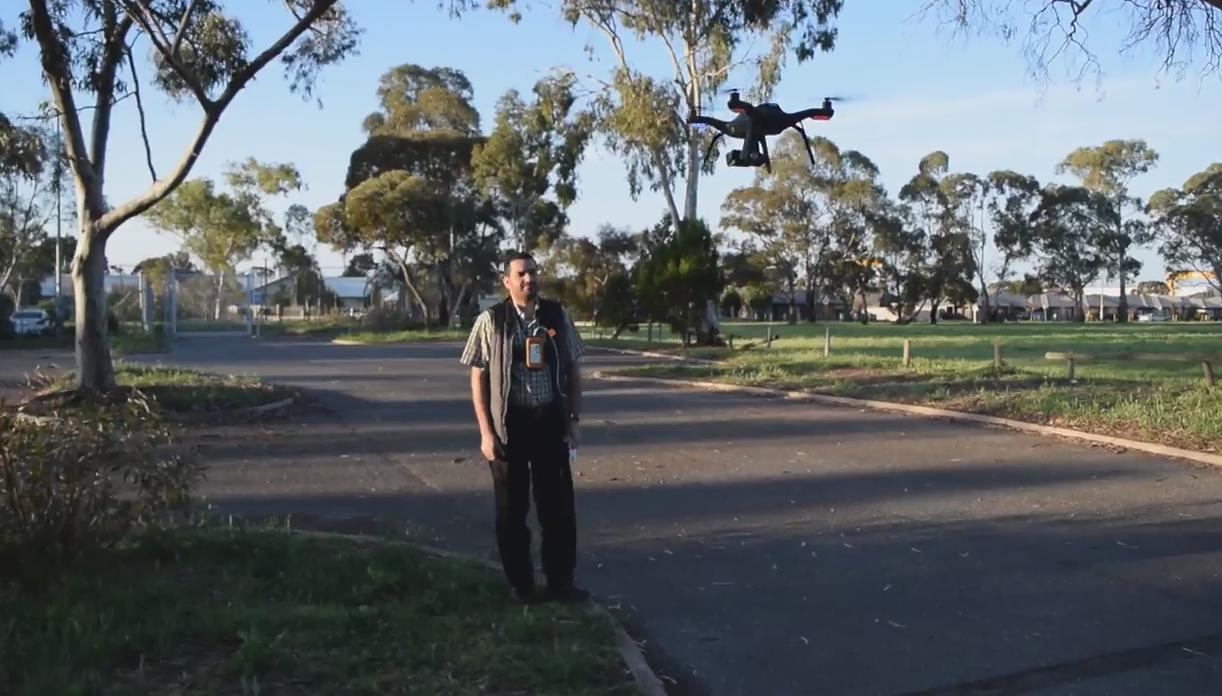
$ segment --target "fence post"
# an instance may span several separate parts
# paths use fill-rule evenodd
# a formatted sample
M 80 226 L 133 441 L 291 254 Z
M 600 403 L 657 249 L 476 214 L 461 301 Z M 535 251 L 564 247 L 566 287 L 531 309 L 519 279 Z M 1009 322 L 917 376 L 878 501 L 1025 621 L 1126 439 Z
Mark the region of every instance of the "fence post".
M 830 357 L 831 351 L 831 345 L 832 341 L 831 336 L 831 330 L 830 325 L 825 327 L 825 332 L 823 352 L 824 357 Z
M 910 366 L 911 356 L 911 339 L 904 339 L 903 346 L 902 363 L 904 367 Z
M 1076 379 L 1075 364 L 1075 360 L 1071 354 L 1067 360 L 1067 368 L 1068 378 L 1071 382 Z
M 766 348 L 771 349 L 772 344 L 773 340 L 773 330 L 771 325 L 768 325 L 766 332 Z
M 733 351 L 734 334 L 730 333 L 727 337 L 727 343 L 729 350 Z
M 995 341 L 993 347 L 993 365 L 994 369 L 1001 369 L 1003 365 L 1003 351 L 1001 341 Z
M 253 337 L 254 333 L 253 311 L 254 299 L 254 271 L 253 267 L 247 271 L 246 278 L 246 323 L 247 335 Z
M 142 271 L 138 276 L 139 280 L 139 290 L 141 317 L 141 322 L 143 327 L 146 332 L 151 334 L 153 330 L 154 313 L 153 309 L 154 301 L 152 284 Z
M 1205 381 L 1207 387 L 1211 387 L 1215 386 L 1215 376 L 1212 363 L 1207 360 L 1202 363 Z
M 167 298 L 165 304 L 165 330 L 169 336 L 175 336 L 177 328 L 177 298 L 178 280 L 177 271 L 171 263 L 167 273 L 166 288 Z

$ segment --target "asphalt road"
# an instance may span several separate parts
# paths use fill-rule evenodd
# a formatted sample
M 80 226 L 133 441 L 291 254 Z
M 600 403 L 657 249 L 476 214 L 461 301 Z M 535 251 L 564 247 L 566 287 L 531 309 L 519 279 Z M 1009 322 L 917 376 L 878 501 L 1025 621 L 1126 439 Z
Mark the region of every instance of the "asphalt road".
M 622 613 L 688 693 L 767 696 L 1206 696 L 1222 692 L 1222 474 L 1181 463 L 1090 448 L 1009 432 L 874 412 L 630 383 L 589 382 L 577 469 L 582 550 L 580 580 Z M 389 514 L 420 540 L 488 551 L 492 545 L 492 503 L 486 466 L 479 461 L 467 382 L 455 345 L 344 347 L 318 343 L 219 338 L 182 340 L 168 361 L 216 371 L 254 373 L 319 392 L 344 420 L 311 419 L 270 430 L 259 451 L 219 436 L 204 449 L 212 465 L 206 493 L 219 512 L 358 518 Z M 635 360 L 600 354 L 589 360 L 591 369 Z

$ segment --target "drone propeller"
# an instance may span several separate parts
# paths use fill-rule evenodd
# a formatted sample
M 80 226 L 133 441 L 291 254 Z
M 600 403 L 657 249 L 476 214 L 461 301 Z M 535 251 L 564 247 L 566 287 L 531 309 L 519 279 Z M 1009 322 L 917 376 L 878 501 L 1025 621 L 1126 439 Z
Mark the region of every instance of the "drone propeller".
M 834 102 L 849 102 L 856 101 L 857 97 L 845 96 L 831 96 L 823 98 L 827 101 Z

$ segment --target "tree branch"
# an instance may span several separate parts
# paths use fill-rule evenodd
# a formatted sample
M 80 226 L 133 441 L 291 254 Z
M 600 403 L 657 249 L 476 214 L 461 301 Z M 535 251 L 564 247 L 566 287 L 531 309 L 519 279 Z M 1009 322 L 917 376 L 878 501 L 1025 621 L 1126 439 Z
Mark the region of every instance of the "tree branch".
M 157 51 L 170 67 L 184 82 L 206 113 L 212 105 L 212 101 L 195 75 L 178 59 L 178 54 L 174 47 L 181 44 L 180 38 L 186 31 L 188 24 L 184 21 L 180 26 L 174 39 L 169 39 L 161 29 L 156 18 L 146 4 L 138 0 L 124 0 L 123 5 L 126 16 L 140 26 Z M 189 14 L 184 14 L 184 18 L 189 18 Z
M 98 222 L 98 226 L 107 237 L 124 222 L 143 213 L 158 203 L 184 181 L 197 161 L 225 109 L 258 72 L 272 61 L 294 42 L 316 21 L 329 11 L 338 0 L 316 0 L 314 6 L 283 35 L 246 66 L 234 74 L 222 94 L 213 102 L 203 103 L 204 115 L 189 145 L 175 166 L 168 179 L 157 181 L 143 193 L 105 214 Z M 45 9 L 45 0 L 31 0 L 43 3 Z
M 183 12 L 179 23 L 179 27 L 169 47 L 169 53 L 176 57 L 186 34 L 191 15 L 199 4 L 199 0 L 190 0 Z
M 140 130 L 146 157 L 146 161 L 151 178 L 155 182 L 157 178 L 151 151 L 151 145 L 147 129 L 147 120 L 142 101 L 137 69 L 131 46 L 127 46 L 126 52 L 133 86 L 131 94 L 135 97 Z
M 107 4 L 103 20 L 104 38 L 103 52 L 96 81 L 95 111 L 91 131 L 90 156 L 93 166 L 94 174 L 100 190 L 104 184 L 108 140 L 110 132 L 116 78 L 117 72 L 124 57 L 126 46 L 126 35 L 132 25 L 130 18 L 117 19 L 112 5 Z

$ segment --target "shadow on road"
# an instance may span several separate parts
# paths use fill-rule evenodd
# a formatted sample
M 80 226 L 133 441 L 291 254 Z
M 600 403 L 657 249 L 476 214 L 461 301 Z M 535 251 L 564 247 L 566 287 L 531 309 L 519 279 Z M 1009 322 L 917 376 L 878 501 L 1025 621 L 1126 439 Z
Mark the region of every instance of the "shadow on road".
M 1222 682 L 1222 574 L 1222 477 L 1174 462 L 1091 449 L 1009 432 L 878 413 L 738 395 L 697 393 L 654 385 L 590 382 L 577 475 L 582 547 L 581 578 L 625 618 L 688 693 L 728 696 L 1207 696 Z M 483 554 L 492 553 L 492 501 L 487 466 L 479 461 L 466 375 L 456 363 L 457 344 L 342 348 L 303 341 L 281 344 L 201 338 L 172 356 L 176 364 L 219 371 L 248 371 L 319 394 L 333 413 L 267 428 L 219 428 L 198 435 L 211 469 L 203 492 L 216 515 L 291 516 L 295 525 L 382 532 Z M 631 358 L 598 356 L 608 364 L 630 364 Z

